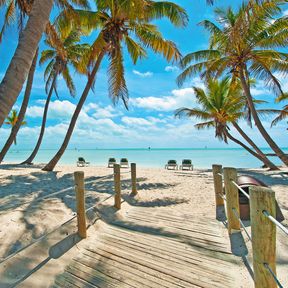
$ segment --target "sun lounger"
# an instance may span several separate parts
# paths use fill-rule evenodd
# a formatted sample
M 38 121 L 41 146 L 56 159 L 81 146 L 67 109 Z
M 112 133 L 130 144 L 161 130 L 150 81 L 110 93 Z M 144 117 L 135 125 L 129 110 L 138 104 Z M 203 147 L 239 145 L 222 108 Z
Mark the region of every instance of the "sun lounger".
M 165 169 L 169 170 L 173 169 L 173 170 L 177 169 L 176 170 L 178 169 L 178 165 L 176 160 L 169 160 L 165 166 Z
M 183 159 L 182 161 L 182 165 L 180 165 L 180 169 L 183 170 L 192 170 L 193 172 L 193 167 L 194 169 L 192 162 L 192 160 L 188 159 Z
M 121 158 L 120 163 L 120 167 L 123 168 L 129 168 L 129 163 L 127 158 Z
M 90 162 L 86 162 L 84 158 L 83 157 L 79 157 L 77 163 L 77 167 L 83 167 L 91 165 L 90 164 Z
M 109 158 L 108 163 L 108 168 L 113 168 L 114 166 L 115 163 L 116 165 L 116 159 L 114 158 Z

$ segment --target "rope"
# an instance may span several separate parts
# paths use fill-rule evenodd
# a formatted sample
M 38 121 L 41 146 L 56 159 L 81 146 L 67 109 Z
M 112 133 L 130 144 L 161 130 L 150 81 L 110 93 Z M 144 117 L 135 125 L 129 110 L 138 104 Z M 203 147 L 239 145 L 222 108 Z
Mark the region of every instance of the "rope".
M 284 288 L 273 271 L 269 265 L 268 263 L 263 263 L 263 264 L 268 271 L 269 271 L 273 278 L 276 283 L 277 283 L 278 287 L 283 288 Z
M 217 173 L 217 175 L 223 177 L 223 174 L 219 173 Z
M 284 226 L 271 215 L 270 215 L 268 211 L 264 210 L 261 212 L 272 222 L 279 228 L 288 236 L 288 229 Z
M 54 193 L 43 196 L 36 199 L 36 197 L 33 199 L 29 201 L 27 201 L 13 208 L 15 209 L 22 206 L 27 204 L 31 204 L 33 200 L 34 203 L 54 196 L 74 189 L 74 187 L 68 187 L 70 188 L 66 188 L 59 191 L 55 192 Z M 88 184 L 96 182 L 100 180 L 114 175 L 115 174 L 110 174 L 105 176 L 104 176 L 94 181 L 89 181 L 85 183 L 85 185 Z M 0 205 L 0 211 L 2 207 L 6 206 L 7 205 L 2 205 L 1 207 Z M 0 213 L 0 215 L 6 214 L 4 213 Z
M 220 197 L 226 201 L 226 197 L 223 195 L 222 194 L 218 194 L 219 196 Z
M 111 198 L 115 196 L 114 195 L 110 195 L 110 196 L 101 201 L 96 203 L 96 204 L 89 208 L 85 210 L 85 213 L 90 212 L 88 211 L 92 210 L 101 203 L 102 203 Z
M 232 208 L 232 210 L 234 214 L 238 219 L 240 223 L 240 224 L 244 230 L 250 241 L 252 241 L 252 239 L 244 224 L 241 219 L 236 209 L 234 208 Z
M 0 265 L 1 264 L 14 256 L 24 250 L 36 243 L 43 239 L 47 236 L 56 231 L 76 218 L 77 218 L 77 215 L 74 216 L 62 224 L 51 231 L 41 236 L 41 237 L 18 250 L 8 256 L 2 260 L 0 261 Z M 109 195 L 111 196 L 107 197 L 101 201 L 89 208 L 85 210 L 85 213 L 89 212 L 90 210 L 95 209 L 97 205 L 104 202 L 110 198 L 114 196 L 115 195 Z
M 47 236 L 58 230 L 62 227 L 67 224 L 73 220 L 78 216 L 76 215 L 74 216 L 65 222 L 63 223 L 59 226 L 47 233 L 41 236 L 41 237 L 25 246 L 11 254 L 2 260 L 0 261 L 0 265 L 1 264 L 11 258 L 17 254 L 18 254 L 29 247 L 43 239 Z
M 250 197 L 248 193 L 239 186 L 236 182 L 232 180 L 231 183 L 233 183 L 244 195 L 245 196 L 249 199 L 250 199 Z

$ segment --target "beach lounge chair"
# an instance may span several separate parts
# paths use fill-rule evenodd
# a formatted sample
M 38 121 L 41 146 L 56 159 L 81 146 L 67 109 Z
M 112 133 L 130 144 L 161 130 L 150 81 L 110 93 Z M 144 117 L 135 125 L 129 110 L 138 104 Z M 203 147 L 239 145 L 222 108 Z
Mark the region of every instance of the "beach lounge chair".
M 168 160 L 167 164 L 165 165 L 165 169 L 169 170 L 173 169 L 173 170 L 177 169 L 176 170 L 178 169 L 178 165 L 176 160 Z
M 86 162 L 84 158 L 83 157 L 79 157 L 77 163 L 77 167 L 83 167 L 91 165 L 90 164 L 90 162 Z
M 192 170 L 193 172 L 193 167 L 194 169 L 192 162 L 192 160 L 188 159 L 183 159 L 182 161 L 182 165 L 180 165 L 180 169 L 183 170 Z
M 116 159 L 114 158 L 109 158 L 108 163 L 108 168 L 113 168 L 114 166 L 115 163 L 116 165 Z
M 127 158 L 121 158 L 120 163 L 120 167 L 123 168 L 129 168 L 129 163 Z

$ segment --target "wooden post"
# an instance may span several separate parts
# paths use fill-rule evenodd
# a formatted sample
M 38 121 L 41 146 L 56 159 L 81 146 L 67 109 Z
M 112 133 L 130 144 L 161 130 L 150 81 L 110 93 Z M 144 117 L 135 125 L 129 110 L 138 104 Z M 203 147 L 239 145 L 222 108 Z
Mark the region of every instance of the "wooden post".
M 234 168 L 225 168 L 223 169 L 224 179 L 224 183 L 226 195 L 227 218 L 228 222 L 228 230 L 229 234 L 240 231 L 240 222 L 238 218 L 235 214 L 232 209 L 234 208 L 237 214 L 240 216 L 239 205 L 239 195 L 238 188 L 231 182 L 233 181 L 237 183 L 237 170 Z
M 220 196 L 223 196 L 222 180 L 222 176 L 218 174 L 222 174 L 222 165 L 213 164 L 212 167 L 214 182 L 215 197 L 216 203 L 216 208 L 220 206 L 224 206 L 224 199 Z
M 121 188 L 120 171 L 120 165 L 118 164 L 114 164 L 114 180 L 115 196 L 114 195 L 115 202 L 114 207 L 117 209 L 121 209 Z
M 133 195 L 137 195 L 138 191 L 137 193 L 137 185 L 136 170 L 136 163 L 131 163 L 131 178 L 132 190 L 131 194 Z
M 269 220 L 263 213 L 265 209 L 271 216 L 276 217 L 276 211 L 275 192 L 268 188 L 254 186 L 249 189 L 250 193 L 250 210 L 252 239 L 253 257 L 254 278 L 255 288 L 276 288 L 277 285 L 271 274 L 263 264 L 267 263 L 275 274 L 276 276 L 276 225 Z
M 76 197 L 76 203 L 77 217 L 78 229 L 78 233 L 81 238 L 86 238 L 87 236 L 86 222 L 85 203 L 85 195 L 84 176 L 84 172 L 82 171 L 76 171 L 78 172 L 74 172 L 75 185 Z

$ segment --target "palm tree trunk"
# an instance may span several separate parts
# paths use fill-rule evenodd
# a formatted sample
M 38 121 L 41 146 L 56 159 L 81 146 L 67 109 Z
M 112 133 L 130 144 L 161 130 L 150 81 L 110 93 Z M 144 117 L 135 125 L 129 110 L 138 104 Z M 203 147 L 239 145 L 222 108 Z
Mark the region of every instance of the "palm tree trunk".
M 234 127 L 239 133 L 254 149 L 262 158 L 264 160 L 262 160 L 269 169 L 270 167 L 270 170 L 279 170 L 279 168 L 267 158 L 267 157 L 258 147 L 254 142 L 241 128 L 236 122 L 232 122 L 232 123 Z
M 46 126 L 48 110 L 52 95 L 55 85 L 57 77 L 58 74 L 56 73 L 53 79 L 45 105 L 44 110 L 42 121 L 42 123 L 40 133 L 35 147 L 28 159 L 21 163 L 22 164 L 32 164 L 32 162 L 37 154 L 41 145 L 43 138 Z
M 29 101 L 31 93 L 33 82 L 36 67 L 38 55 L 38 49 L 37 49 L 31 66 L 29 72 L 26 86 L 22 104 L 19 112 L 18 117 L 16 124 L 12 127 L 11 132 L 7 140 L 0 153 L 0 163 L 2 162 L 13 142 L 14 141 L 15 146 L 16 144 L 16 137 L 19 130 L 24 119 Z
M 86 100 L 94 80 L 103 58 L 105 55 L 105 51 L 102 51 L 97 60 L 95 64 L 91 74 L 88 79 L 87 83 L 83 92 L 76 108 L 72 117 L 70 124 L 63 142 L 60 148 L 53 158 L 50 161 L 42 170 L 45 171 L 51 171 L 53 170 L 64 153 L 68 145 L 74 129 L 79 115 L 84 104 Z
M 227 131 L 225 133 L 228 138 L 235 143 L 239 145 L 249 152 L 252 155 L 265 164 L 265 162 L 264 162 L 262 157 L 239 140 L 235 138 Z
M 244 70 L 240 69 L 240 78 L 242 86 L 248 102 L 248 105 L 251 111 L 251 113 L 255 122 L 255 124 L 261 134 L 267 143 L 275 153 L 287 167 L 288 165 L 288 158 L 280 148 L 270 136 L 265 129 L 260 120 L 254 105 L 253 100 L 249 86 L 244 74 Z
M 26 79 L 38 46 L 40 40 L 45 27 L 48 22 L 50 13 L 53 5 L 54 0 L 35 0 L 32 9 L 31 14 L 23 31 L 19 39 L 18 45 L 9 66 L 1 83 L 0 84 L 0 128 L 16 101 L 22 89 L 24 83 Z

